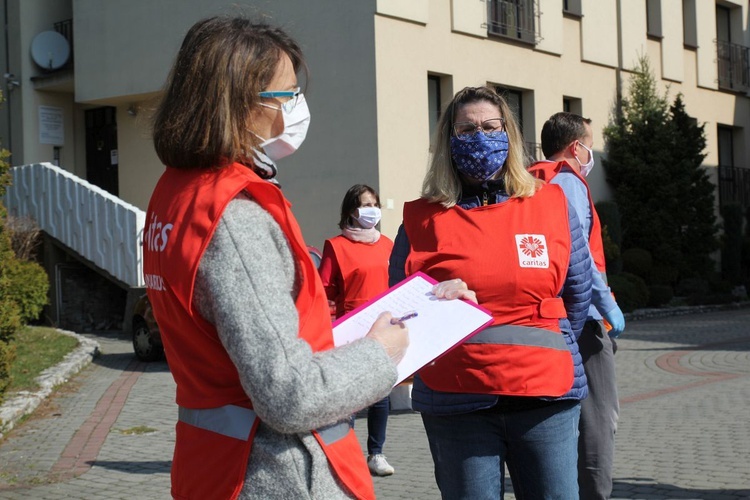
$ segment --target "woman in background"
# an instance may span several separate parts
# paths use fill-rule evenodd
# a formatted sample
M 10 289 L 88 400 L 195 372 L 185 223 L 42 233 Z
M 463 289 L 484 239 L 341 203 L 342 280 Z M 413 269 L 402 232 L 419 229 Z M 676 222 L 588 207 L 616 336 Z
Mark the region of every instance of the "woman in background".
M 381 218 L 380 200 L 377 192 L 365 184 L 356 184 L 347 191 L 342 202 L 339 226 L 341 234 L 326 241 L 319 270 L 328 299 L 334 301 L 337 319 L 388 289 L 388 261 L 393 245 L 392 241 L 375 229 Z M 368 455 L 367 461 L 370 472 L 378 476 L 387 476 L 395 472 L 383 453 L 390 402 L 387 396 L 368 408 L 368 437 L 367 441 Z

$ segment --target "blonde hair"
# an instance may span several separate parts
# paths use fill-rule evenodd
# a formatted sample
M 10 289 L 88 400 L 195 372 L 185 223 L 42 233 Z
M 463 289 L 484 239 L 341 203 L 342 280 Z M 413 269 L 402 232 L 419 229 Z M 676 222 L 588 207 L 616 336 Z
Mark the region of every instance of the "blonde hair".
M 503 178 L 506 190 L 511 197 L 531 197 L 543 183 L 527 172 L 525 162 L 526 155 L 522 135 L 513 113 L 504 98 L 490 87 L 466 87 L 455 95 L 439 121 L 434 140 L 435 148 L 423 183 L 421 196 L 431 202 L 438 202 L 447 208 L 454 206 L 462 196 L 461 180 L 452 160 L 450 143 L 456 114 L 461 107 L 470 103 L 485 101 L 497 106 L 504 121 L 509 143 L 508 156 L 500 173 Z

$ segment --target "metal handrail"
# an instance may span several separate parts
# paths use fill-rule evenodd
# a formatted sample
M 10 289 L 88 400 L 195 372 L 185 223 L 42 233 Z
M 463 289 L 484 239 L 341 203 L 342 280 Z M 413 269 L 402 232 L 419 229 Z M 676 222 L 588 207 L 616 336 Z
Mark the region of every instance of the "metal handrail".
M 119 281 L 131 287 L 144 287 L 142 268 L 143 259 L 142 248 L 143 229 L 145 225 L 145 212 L 96 186 L 63 169 L 48 163 L 38 163 L 11 168 L 12 183 L 7 190 L 4 201 L 9 214 L 18 217 L 30 217 L 35 220 L 40 229 Z

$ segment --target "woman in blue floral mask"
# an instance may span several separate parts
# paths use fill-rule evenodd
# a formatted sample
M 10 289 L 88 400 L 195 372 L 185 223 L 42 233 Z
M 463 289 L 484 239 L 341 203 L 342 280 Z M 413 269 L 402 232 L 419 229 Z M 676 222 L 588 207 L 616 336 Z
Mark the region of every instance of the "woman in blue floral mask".
M 517 499 L 578 498 L 577 473 L 577 432 L 581 399 L 586 396 L 587 386 L 577 342 L 590 305 L 590 254 L 575 211 L 569 208 L 563 192 L 556 186 L 543 186 L 525 170 L 523 138 L 513 115 L 504 99 L 489 87 L 461 89 L 447 107 L 439 122 L 434 151 L 419 199 L 405 204 L 404 217 L 390 260 L 389 280 L 392 284 L 419 270 L 441 281 L 461 277 L 477 295 L 478 303 L 493 312 L 494 324 L 417 373 L 412 393 L 413 408 L 421 412 L 435 465 L 436 480 L 444 498 L 502 498 L 504 491 L 504 470 L 507 466 Z

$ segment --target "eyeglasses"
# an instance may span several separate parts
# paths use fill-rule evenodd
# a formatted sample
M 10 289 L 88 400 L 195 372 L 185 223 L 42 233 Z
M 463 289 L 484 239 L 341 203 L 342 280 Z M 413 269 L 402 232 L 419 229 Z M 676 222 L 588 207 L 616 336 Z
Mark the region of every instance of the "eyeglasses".
M 258 94 L 261 98 L 287 98 L 288 100 L 282 103 L 281 106 L 286 112 L 291 112 L 298 102 L 301 88 L 297 87 L 292 90 L 282 91 L 263 91 Z M 263 106 L 278 110 L 279 109 L 264 103 L 259 103 Z
M 483 121 L 480 126 L 472 122 L 458 122 L 453 125 L 453 130 L 454 134 L 459 140 L 464 141 L 471 140 L 478 131 L 482 131 L 487 137 L 494 138 L 498 137 L 504 130 L 505 122 L 503 118 L 494 118 Z

